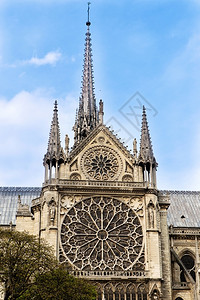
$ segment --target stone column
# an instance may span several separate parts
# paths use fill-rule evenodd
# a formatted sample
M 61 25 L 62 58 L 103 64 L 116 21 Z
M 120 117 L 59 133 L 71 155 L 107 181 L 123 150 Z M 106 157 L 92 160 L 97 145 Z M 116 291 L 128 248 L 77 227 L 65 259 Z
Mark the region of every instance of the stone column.
M 55 174 L 55 179 L 58 180 L 58 161 L 56 161 Z
M 49 165 L 45 164 L 45 173 L 44 184 L 48 179 L 48 166 Z
M 162 291 L 163 296 L 162 299 L 165 300 L 172 300 L 172 292 L 171 273 L 171 257 L 170 253 L 169 234 L 167 222 L 167 212 L 168 204 L 167 206 L 163 205 L 161 205 L 160 216 L 161 240 L 161 245 L 162 265 L 162 278 L 163 276 Z
M 200 288 L 199 283 L 199 266 L 200 266 L 199 262 L 199 258 L 198 243 L 198 238 L 196 234 L 195 236 L 195 247 L 196 263 L 195 267 L 196 271 L 196 291 L 197 291 L 195 296 L 197 300 L 200 300 L 199 289 Z
M 52 161 L 50 161 L 50 165 L 49 178 L 49 183 L 51 183 L 52 177 Z

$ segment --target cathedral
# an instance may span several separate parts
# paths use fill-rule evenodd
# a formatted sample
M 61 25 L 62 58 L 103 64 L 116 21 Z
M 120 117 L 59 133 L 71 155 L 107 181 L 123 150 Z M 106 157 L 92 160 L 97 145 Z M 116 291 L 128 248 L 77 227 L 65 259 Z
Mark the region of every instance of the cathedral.
M 57 101 L 55 101 L 47 151 L 43 159 L 44 171 L 44 181 L 41 188 L 21 187 L 0 187 L 0 225 L 5 228 L 10 226 L 19 231 L 25 230 L 46 240 L 53 248 L 56 257 L 61 263 L 65 263 L 70 273 L 76 276 L 88 279 L 97 287 L 97 300 L 200 300 L 199 274 L 200 270 L 199 256 L 200 248 L 199 238 L 200 234 L 200 192 L 192 191 L 168 191 L 158 190 L 156 175 L 158 165 L 153 150 L 145 106 L 142 113 L 140 144 L 134 138 L 132 150 L 128 150 L 104 123 L 104 114 L 103 101 L 95 102 L 91 38 L 90 28 L 91 24 L 88 17 L 85 43 L 82 87 L 77 111 L 73 128 L 74 134 L 73 148 L 69 149 L 69 138 L 66 134 L 64 148 L 61 144 Z

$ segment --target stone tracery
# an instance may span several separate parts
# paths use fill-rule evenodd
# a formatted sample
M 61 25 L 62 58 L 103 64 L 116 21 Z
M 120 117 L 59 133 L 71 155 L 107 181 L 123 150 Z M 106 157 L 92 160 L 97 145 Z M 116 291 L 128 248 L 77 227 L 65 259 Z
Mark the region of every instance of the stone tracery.
M 61 241 L 64 254 L 73 265 L 79 269 L 84 270 L 131 270 L 135 264 L 141 268 L 144 258 L 142 255 L 143 245 L 143 240 L 142 227 L 139 219 L 134 211 L 126 204 L 117 199 L 106 197 L 94 197 L 92 198 L 88 198 L 77 203 L 69 210 L 64 219 L 61 230 Z M 140 257 L 140 264 L 136 263 Z
M 98 180 L 114 180 L 117 176 L 121 170 L 121 166 L 122 162 L 121 162 L 120 158 L 116 152 L 108 147 L 104 146 L 97 146 L 90 149 L 84 153 L 81 163 L 82 169 L 84 173 L 89 179 Z

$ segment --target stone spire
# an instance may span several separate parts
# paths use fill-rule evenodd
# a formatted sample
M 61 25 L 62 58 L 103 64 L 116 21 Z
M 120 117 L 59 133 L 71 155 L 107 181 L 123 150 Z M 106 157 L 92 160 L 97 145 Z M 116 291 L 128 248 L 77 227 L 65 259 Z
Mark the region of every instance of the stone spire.
M 43 163 L 45 167 L 45 183 L 46 181 L 50 181 L 53 177 L 52 172 L 52 167 L 55 167 L 55 177 L 53 178 L 59 179 L 57 178 L 58 174 L 58 170 L 59 164 L 65 160 L 65 156 L 63 148 L 61 147 L 60 132 L 58 117 L 57 101 L 56 100 L 54 104 L 53 117 L 50 130 L 47 152 L 46 154 L 45 154 Z
M 52 124 L 51 122 L 51 127 L 49 137 L 48 147 L 47 152 L 51 158 L 54 157 L 58 157 L 59 154 L 61 149 L 60 132 L 58 117 L 57 101 L 55 101 L 54 106 Z
M 143 180 L 146 186 L 149 187 L 156 188 L 156 175 L 157 163 L 153 153 L 153 150 L 149 131 L 146 113 L 145 107 L 143 105 L 142 124 L 141 130 L 140 149 L 138 159 L 141 169 L 142 167 L 143 176 Z
M 155 162 L 155 158 L 153 152 L 151 140 L 149 131 L 145 107 L 143 106 L 142 122 L 141 133 L 140 146 L 139 159 L 144 161 L 145 162 Z
M 88 21 L 86 22 L 87 28 L 85 43 L 84 61 L 83 72 L 82 86 L 81 93 L 79 101 L 79 108 L 76 117 L 75 124 L 73 128 L 74 132 L 74 138 L 75 144 L 80 142 L 84 138 L 97 126 L 99 122 L 99 118 L 94 91 L 94 86 L 93 69 L 92 58 L 91 39 L 90 26 L 91 24 L 89 18 L 89 3 L 88 6 Z

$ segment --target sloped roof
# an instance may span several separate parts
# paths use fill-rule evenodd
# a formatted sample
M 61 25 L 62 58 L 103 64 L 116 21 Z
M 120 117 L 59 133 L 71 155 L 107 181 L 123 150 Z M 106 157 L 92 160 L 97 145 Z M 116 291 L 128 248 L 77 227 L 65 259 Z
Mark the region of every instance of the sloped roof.
M 11 221 L 13 225 L 14 224 L 16 223 L 16 215 L 18 200 L 18 195 L 20 195 L 22 205 L 23 204 L 28 204 L 30 207 L 32 199 L 39 197 L 41 192 L 41 188 L 37 187 L 0 187 L 0 225 L 9 225 Z
M 200 227 L 200 192 L 196 191 L 159 191 L 162 193 L 168 193 L 170 197 L 170 205 L 168 211 L 168 225 L 172 225 L 175 227 Z M 16 224 L 16 215 L 18 199 L 18 195 L 20 195 L 22 205 L 23 204 L 27 204 L 30 206 L 32 200 L 40 196 L 41 191 L 41 187 L 0 187 L 0 225 L 9 225 L 9 223 Z
M 161 191 L 165 193 L 169 192 L 170 198 L 170 205 L 168 211 L 168 225 L 172 225 L 171 224 L 175 227 L 200 227 L 200 192 L 198 191 Z

